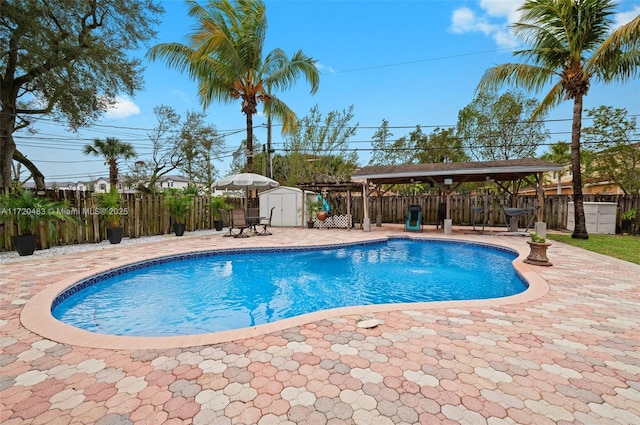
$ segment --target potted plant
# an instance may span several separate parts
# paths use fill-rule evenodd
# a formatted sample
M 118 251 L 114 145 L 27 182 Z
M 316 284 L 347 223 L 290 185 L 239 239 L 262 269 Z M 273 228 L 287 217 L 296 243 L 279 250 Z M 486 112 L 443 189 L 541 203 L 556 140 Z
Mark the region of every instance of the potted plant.
M 192 206 L 192 195 L 176 189 L 165 190 L 165 204 L 168 208 L 169 214 L 173 221 L 173 229 L 176 236 L 183 236 L 186 226 L 186 221 Z
M 107 237 L 111 244 L 119 244 L 123 236 L 123 228 L 121 224 L 121 216 L 127 214 L 127 209 L 122 207 L 122 197 L 113 186 L 110 191 L 105 193 L 98 193 L 94 194 L 97 206 L 97 215 L 105 222 L 107 229 Z
M 313 219 L 322 208 L 322 203 L 316 199 L 309 197 L 307 197 L 305 201 L 307 216 L 308 214 L 308 228 L 314 228 L 314 223 Z
M 212 196 L 207 205 L 212 213 L 214 220 L 214 226 L 217 231 L 221 231 L 223 229 L 224 225 L 221 215 L 220 210 L 226 210 L 231 209 L 231 206 L 227 203 L 223 197 L 219 196 Z
M 58 221 L 74 220 L 73 211 L 66 202 L 60 202 L 52 201 L 44 197 L 40 197 L 31 191 L 19 189 L 9 193 L 0 195 L 0 221 L 12 220 L 17 226 L 18 234 L 13 237 L 13 245 L 20 256 L 31 255 L 35 252 L 37 240 L 36 234 L 41 223 L 46 223 L 48 227 L 49 237 L 53 237 L 56 225 Z
M 621 230 L 623 234 L 630 234 L 632 229 L 632 224 L 637 218 L 638 211 L 634 208 L 628 210 L 621 214 L 621 218 L 622 222 Z
M 530 253 L 528 257 L 524 260 L 525 263 L 542 266 L 549 266 L 553 265 L 549 261 L 547 257 L 547 249 L 551 244 L 547 242 L 545 238 L 541 236 L 534 232 L 530 233 L 531 240 L 526 242 L 530 245 Z

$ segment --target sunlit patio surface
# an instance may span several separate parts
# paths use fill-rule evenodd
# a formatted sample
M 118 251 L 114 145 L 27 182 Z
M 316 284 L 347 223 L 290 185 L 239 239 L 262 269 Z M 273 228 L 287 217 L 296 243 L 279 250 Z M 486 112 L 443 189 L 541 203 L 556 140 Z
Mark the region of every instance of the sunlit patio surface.
M 547 252 L 553 267 L 530 266 L 521 262 L 528 253 L 527 237 L 500 235 L 502 229 L 490 229 L 482 235 L 470 228 L 454 228 L 452 236 L 427 225 L 424 233 L 404 233 L 401 225 L 384 225 L 366 233 L 360 230 L 273 228 L 273 236 L 238 239 L 221 237 L 225 233 L 194 233 L 126 246 L 100 244 L 103 249 L 55 256 L 35 255 L 0 264 L 0 421 L 3 425 L 26 424 L 369 424 L 640 424 L 640 266 L 554 242 Z M 122 339 L 82 333 L 53 321 L 46 308 L 53 292 L 80 279 L 115 266 L 159 256 L 212 249 L 317 245 L 380 239 L 390 235 L 465 240 L 509 247 L 521 252 L 515 268 L 532 283 L 528 292 L 508 299 L 344 309 L 309 315 L 282 323 L 217 335 L 149 340 L 141 338 Z M 374 318 L 380 325 L 370 329 L 357 326 L 360 320 Z

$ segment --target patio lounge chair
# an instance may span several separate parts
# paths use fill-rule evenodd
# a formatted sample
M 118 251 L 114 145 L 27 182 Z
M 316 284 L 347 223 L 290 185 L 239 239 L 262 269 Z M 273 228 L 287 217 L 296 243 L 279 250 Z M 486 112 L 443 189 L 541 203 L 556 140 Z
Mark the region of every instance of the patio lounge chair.
M 235 229 L 239 230 L 239 234 L 233 234 L 234 238 L 244 237 L 248 237 L 250 236 L 243 231 L 251 226 L 247 223 L 246 215 L 244 209 L 232 209 L 231 212 L 231 229 Z
M 268 235 L 272 235 L 272 233 L 266 228 L 271 227 L 271 223 L 273 215 L 273 212 L 276 207 L 273 207 L 270 209 L 270 213 L 268 218 L 261 218 L 258 224 L 264 227 L 263 228 L 262 231 L 257 235 L 263 236 Z
M 230 211 L 225 209 L 219 209 L 218 212 L 219 210 L 220 217 L 223 224 L 223 227 L 228 227 L 228 232 L 222 237 L 231 237 L 236 235 L 233 233 L 233 229 L 231 225 Z
M 475 206 L 477 207 L 472 207 L 473 215 L 473 230 L 475 231 L 477 219 L 478 215 L 482 215 L 482 228 L 480 232 L 481 233 L 483 233 L 486 225 L 487 224 L 488 214 L 488 210 L 486 214 L 485 213 L 485 207 L 483 206 Z
M 418 205 L 410 205 L 408 209 L 408 214 L 405 226 L 405 231 L 416 231 L 423 232 L 422 221 L 421 207 Z
M 513 208 L 502 205 L 502 209 L 504 214 L 510 231 L 517 232 L 517 220 L 514 220 L 515 229 L 512 229 L 512 225 L 511 222 L 512 218 L 516 218 L 527 215 L 532 212 L 536 211 L 537 207 L 527 208 Z M 529 220 L 525 229 L 525 233 L 530 228 L 536 215 L 532 214 Z

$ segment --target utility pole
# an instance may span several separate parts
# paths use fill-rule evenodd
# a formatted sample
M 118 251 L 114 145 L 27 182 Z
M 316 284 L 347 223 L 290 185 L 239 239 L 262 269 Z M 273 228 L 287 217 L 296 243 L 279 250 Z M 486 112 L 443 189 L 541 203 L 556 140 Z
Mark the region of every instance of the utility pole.
M 271 114 L 269 110 L 267 110 L 267 157 L 269 172 L 269 178 L 273 179 L 272 154 L 275 151 L 272 149 L 271 136 Z

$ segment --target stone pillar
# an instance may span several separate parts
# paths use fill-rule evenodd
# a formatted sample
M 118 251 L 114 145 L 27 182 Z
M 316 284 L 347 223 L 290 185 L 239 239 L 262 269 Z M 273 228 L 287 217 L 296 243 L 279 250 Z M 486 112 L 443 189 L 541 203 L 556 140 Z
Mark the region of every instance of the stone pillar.
M 444 234 L 447 235 L 451 235 L 452 233 L 452 219 L 449 218 L 444 220 Z

